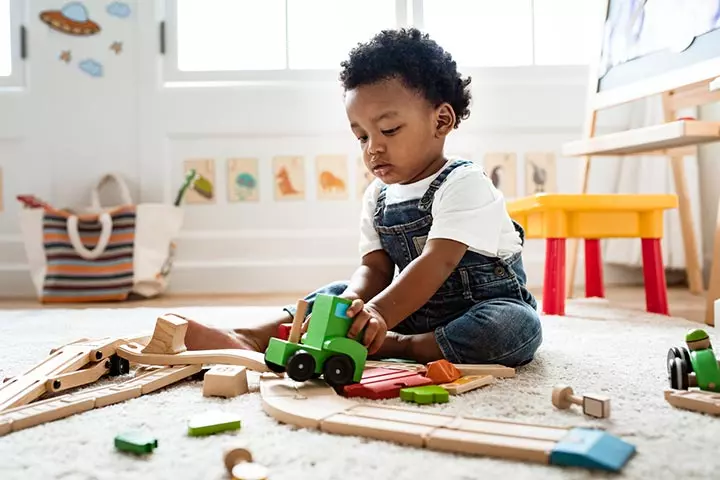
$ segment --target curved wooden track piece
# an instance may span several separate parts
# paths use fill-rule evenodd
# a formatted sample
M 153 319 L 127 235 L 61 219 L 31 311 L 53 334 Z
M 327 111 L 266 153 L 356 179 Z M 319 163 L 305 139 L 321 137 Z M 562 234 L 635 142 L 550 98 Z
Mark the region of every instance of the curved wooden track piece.
M 408 408 L 362 404 L 340 396 L 321 379 L 301 383 L 271 375 L 261 375 L 260 387 L 263 410 L 280 422 L 342 435 L 353 435 L 442 451 L 503 458 L 549 464 L 615 471 L 620 470 L 635 452 L 635 447 L 604 431 L 591 429 L 554 427 L 482 418 L 457 416 Z
M 270 372 L 264 361 L 264 353 L 240 349 L 228 349 L 184 351 L 180 353 L 170 354 L 143 353 L 143 345 L 132 342 L 117 346 L 117 355 L 134 363 L 146 365 L 176 365 L 209 364 L 239 365 L 258 372 Z

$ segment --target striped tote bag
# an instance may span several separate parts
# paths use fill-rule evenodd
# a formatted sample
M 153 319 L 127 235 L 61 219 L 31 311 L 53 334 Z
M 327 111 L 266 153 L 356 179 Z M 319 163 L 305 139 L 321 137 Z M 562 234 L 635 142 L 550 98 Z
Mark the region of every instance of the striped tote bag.
M 162 204 L 133 204 L 128 188 L 120 176 L 111 174 L 103 177 L 92 192 L 91 207 L 82 213 L 48 207 L 22 210 L 21 215 L 21 227 L 33 283 L 38 297 L 43 303 L 62 303 L 124 301 L 134 294 L 144 298 L 154 297 L 165 291 L 174 253 L 174 239 L 179 233 L 182 222 L 182 212 L 178 206 Z M 120 188 L 122 204 L 114 207 L 101 207 L 99 199 L 99 190 L 113 180 Z

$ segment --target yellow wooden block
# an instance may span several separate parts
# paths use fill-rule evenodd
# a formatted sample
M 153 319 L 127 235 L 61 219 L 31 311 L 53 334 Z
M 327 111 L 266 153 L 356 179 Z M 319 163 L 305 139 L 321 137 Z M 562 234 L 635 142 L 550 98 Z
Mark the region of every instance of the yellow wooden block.
M 672 194 L 538 194 L 508 202 L 507 207 L 510 216 L 524 228 L 527 238 L 663 238 L 663 218 L 664 210 L 677 208 L 678 202 L 677 196 Z

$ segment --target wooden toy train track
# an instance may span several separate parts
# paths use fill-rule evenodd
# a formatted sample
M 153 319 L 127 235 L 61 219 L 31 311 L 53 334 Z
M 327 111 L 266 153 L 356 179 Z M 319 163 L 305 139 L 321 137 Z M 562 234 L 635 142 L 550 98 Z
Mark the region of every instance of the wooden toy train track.
M 158 318 L 153 335 L 130 338 L 90 340 L 84 339 L 53 349 L 47 358 L 26 372 L 0 385 L 0 436 L 79 413 L 132 399 L 200 374 L 206 364 L 239 365 L 261 373 L 260 392 L 264 411 L 280 422 L 340 435 L 354 435 L 435 450 L 512 459 L 541 463 L 618 471 L 635 452 L 635 447 L 602 430 L 554 427 L 480 418 L 455 416 L 413 409 L 370 405 L 357 402 L 341 396 L 322 379 L 298 384 L 282 374 L 268 372 L 262 353 L 243 350 L 221 350 L 187 351 L 183 344 L 186 322 L 180 316 L 166 315 Z M 98 381 L 102 376 L 127 374 L 131 365 L 137 366 L 134 378 L 119 383 L 86 389 L 76 389 Z M 513 376 L 515 370 L 497 366 L 489 366 L 499 376 Z

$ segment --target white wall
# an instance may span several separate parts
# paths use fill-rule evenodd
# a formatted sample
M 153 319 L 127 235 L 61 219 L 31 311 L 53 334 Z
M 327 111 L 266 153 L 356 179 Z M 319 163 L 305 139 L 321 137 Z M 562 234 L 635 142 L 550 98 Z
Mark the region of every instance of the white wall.
M 38 20 L 38 11 L 59 5 L 55 0 L 32 0 L 27 2 L 29 34 L 28 85 L 22 92 L 0 91 L 0 165 L 4 173 L 4 212 L 0 213 L 0 295 L 33 295 L 17 219 L 19 207 L 14 195 L 31 192 L 58 206 L 87 206 L 92 183 L 106 171 L 118 171 L 125 175 L 136 200 L 171 202 L 182 178 L 183 160 L 197 156 L 215 158 L 217 198 L 215 205 L 188 205 L 172 282 L 172 292 L 242 292 L 303 291 L 334 279 L 347 278 L 356 262 L 358 200 L 353 189 L 350 201 L 322 202 L 314 199 L 313 157 L 318 154 L 347 154 L 352 186 L 359 147 L 348 129 L 338 86 L 334 83 L 178 88 L 164 88 L 158 51 L 157 13 L 150 1 L 127 1 L 133 8 L 131 17 L 122 21 L 105 14 L 106 1 L 86 0 L 91 16 L 102 25 L 102 32 L 94 37 L 75 38 L 52 31 Z M 519 68 L 483 72 L 474 78 L 472 116 L 449 138 L 448 153 L 466 154 L 479 162 L 487 151 L 515 151 L 521 160 L 525 151 L 558 151 L 563 142 L 577 139 L 581 133 L 585 101 L 585 71 L 581 68 L 533 69 Z M 282 154 L 305 155 L 309 198 L 302 202 L 275 202 L 272 198 L 271 156 Z M 261 163 L 261 201 L 257 203 L 228 203 L 225 185 L 226 158 L 235 156 L 257 156 Z M 544 243 L 530 240 L 525 259 L 531 285 L 542 284 Z M 561 191 L 578 191 L 579 160 L 559 158 L 557 182 Z M 600 114 L 599 132 L 622 129 L 627 122 L 620 109 Z M 77 69 L 77 61 L 92 56 L 104 63 L 104 77 L 94 78 Z M 602 162 L 595 162 L 592 184 L 602 184 Z M 69 65 L 57 59 L 61 50 L 72 49 L 73 60 Z M 123 52 L 118 56 L 108 48 L 113 41 L 123 41 Z M 519 192 L 524 188 L 522 160 L 517 170 Z

